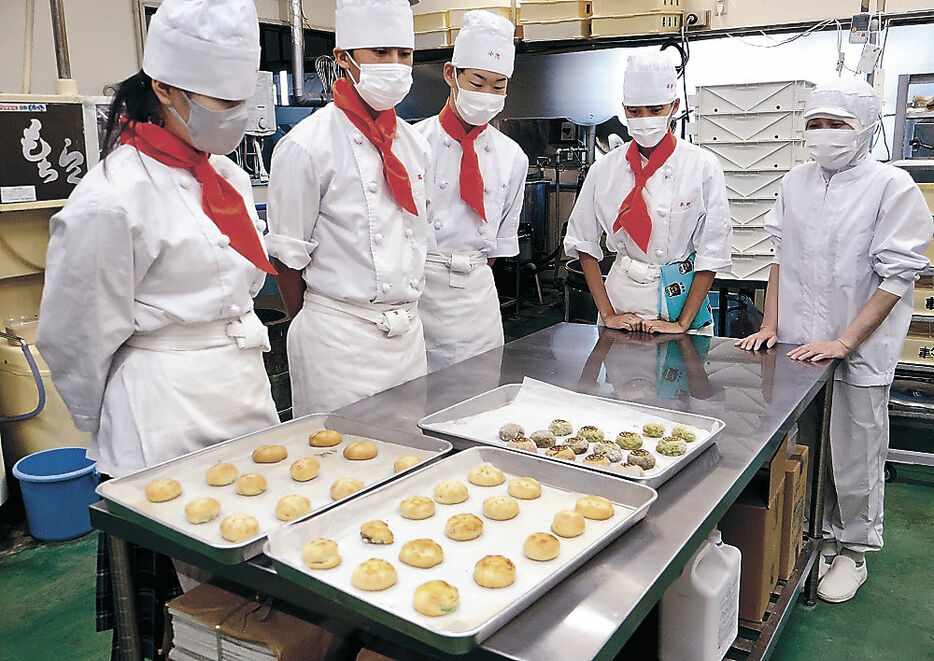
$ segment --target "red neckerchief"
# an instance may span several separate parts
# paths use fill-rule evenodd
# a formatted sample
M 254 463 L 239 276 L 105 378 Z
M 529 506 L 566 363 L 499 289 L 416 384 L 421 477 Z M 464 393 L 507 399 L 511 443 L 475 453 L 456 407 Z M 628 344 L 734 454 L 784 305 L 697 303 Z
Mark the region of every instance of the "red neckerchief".
M 418 216 L 418 210 L 416 206 L 408 173 L 402 161 L 392 153 L 392 148 L 397 126 L 397 119 L 394 109 L 379 112 L 374 119 L 369 108 L 352 85 L 346 79 L 340 78 L 332 85 L 332 92 L 335 106 L 343 111 L 354 126 L 361 131 L 364 135 L 379 152 L 382 160 L 384 173 L 394 199 L 404 210 L 413 215 Z
M 654 149 L 644 170 L 643 168 L 637 142 L 631 142 L 626 154 L 626 158 L 635 176 L 635 184 L 621 205 L 613 229 L 614 233 L 623 228 L 643 252 L 647 252 L 652 230 L 652 222 L 643 195 L 644 188 L 648 180 L 667 160 L 675 150 L 676 141 L 670 131 Z
M 247 212 L 243 197 L 229 182 L 218 174 L 210 163 L 208 154 L 195 149 L 167 130 L 152 123 L 131 122 L 126 123 L 120 137 L 121 143 L 130 145 L 164 165 L 189 171 L 202 186 L 202 209 L 222 233 L 229 238 L 231 247 L 259 269 L 267 273 L 277 275 L 276 271 L 270 263 L 263 248 L 252 220 Z
M 472 127 L 469 131 L 465 131 L 461 122 L 451 109 L 449 103 L 444 106 L 439 116 L 440 125 L 447 134 L 461 145 L 462 153 L 460 168 L 460 196 L 463 201 L 480 216 L 483 222 L 487 222 L 484 201 L 484 184 L 474 143 L 477 136 L 486 129 L 486 125 Z

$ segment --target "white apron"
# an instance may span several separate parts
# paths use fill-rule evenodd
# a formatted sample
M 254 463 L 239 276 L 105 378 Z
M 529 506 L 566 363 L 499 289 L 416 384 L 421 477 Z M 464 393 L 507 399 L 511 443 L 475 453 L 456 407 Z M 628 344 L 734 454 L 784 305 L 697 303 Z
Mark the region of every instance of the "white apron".
M 261 354 L 269 348 L 267 331 L 254 312 L 236 320 L 223 320 L 202 324 L 168 326 L 155 332 L 134 334 L 117 352 L 104 394 L 100 429 L 94 440 L 101 472 L 116 477 L 190 453 L 219 442 L 274 425 L 279 422 Z M 102 438 L 112 439 L 115 446 L 101 447 L 96 441 Z
M 327 413 L 369 396 L 423 375 L 427 373 L 424 337 L 416 303 L 394 306 L 374 304 L 365 307 L 319 296 L 306 290 L 303 307 L 290 324 L 287 340 L 294 417 L 317 413 Z
M 505 344 L 499 300 L 492 271 L 483 252 L 429 253 L 425 269 L 426 279 L 424 291 L 419 301 L 419 315 L 423 323 L 429 371 L 435 371 Z

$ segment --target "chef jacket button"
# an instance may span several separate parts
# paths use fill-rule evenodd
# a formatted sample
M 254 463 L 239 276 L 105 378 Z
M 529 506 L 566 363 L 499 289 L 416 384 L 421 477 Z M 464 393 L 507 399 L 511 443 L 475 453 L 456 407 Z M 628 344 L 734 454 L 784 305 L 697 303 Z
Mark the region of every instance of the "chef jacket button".
M 383 283 L 381 286 L 382 291 L 387 292 L 392 289 L 392 287 L 391 283 Z
M 411 238 L 414 234 L 414 231 L 410 228 L 405 230 L 405 235 L 407 238 Z
M 444 189 L 445 189 L 447 185 L 447 181 L 446 181 L 443 180 L 438 183 L 439 188 L 443 190 Z
M 358 134 L 354 134 L 353 138 L 354 142 L 358 145 L 362 144 L 363 140 L 363 139 L 361 135 L 357 133 Z
M 489 195 L 491 193 L 491 189 L 488 187 L 484 187 L 483 192 L 487 195 Z
M 410 285 L 413 289 L 417 289 L 419 284 L 419 280 L 414 278 L 410 281 Z
M 225 235 L 221 235 L 217 240 L 217 246 L 221 248 L 226 248 L 230 243 L 229 237 Z
M 228 307 L 229 312 L 235 315 L 239 315 L 241 313 L 241 309 L 240 306 L 236 305 L 232 305 Z
M 658 247 L 655 251 L 656 256 L 662 257 L 660 256 L 662 256 L 664 252 L 663 249 L 659 248 Z
M 492 150 L 490 145 L 485 145 L 484 149 L 488 154 Z
M 375 182 L 371 182 L 367 185 L 368 189 L 371 193 L 375 193 L 377 190 L 377 183 Z
M 443 141 L 444 146 L 446 147 L 450 147 L 451 145 L 451 141 L 449 138 L 445 138 Z
M 442 227 L 442 223 L 439 221 L 434 223 L 434 227 L 436 230 L 440 230 Z
M 382 242 L 383 236 L 382 234 L 377 232 L 373 235 L 373 239 L 374 243 L 379 244 Z

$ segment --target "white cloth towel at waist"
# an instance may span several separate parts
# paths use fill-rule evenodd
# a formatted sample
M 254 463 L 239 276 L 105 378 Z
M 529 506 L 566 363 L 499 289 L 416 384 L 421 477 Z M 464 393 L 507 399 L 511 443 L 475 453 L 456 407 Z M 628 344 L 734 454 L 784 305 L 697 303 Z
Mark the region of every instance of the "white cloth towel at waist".
M 632 259 L 631 257 L 623 255 L 618 258 L 621 267 L 632 281 L 642 284 L 646 284 L 658 281 L 660 277 L 660 266 L 655 264 L 651 264 Z
M 155 351 L 193 351 L 235 344 L 241 349 L 262 348 L 263 352 L 270 350 L 268 331 L 255 312 L 251 311 L 235 319 L 225 319 L 197 324 L 173 324 L 151 332 L 137 332 L 124 343 L 131 347 Z
M 389 337 L 403 335 L 417 316 L 417 302 L 394 306 L 385 304 L 373 303 L 365 306 L 360 304 L 341 301 L 312 293 L 306 290 L 304 296 L 304 302 L 317 305 L 353 316 L 373 323 Z
M 465 288 L 470 273 L 480 266 L 487 264 L 487 258 L 481 251 L 458 251 L 454 252 L 428 252 L 427 261 L 431 263 L 442 264 L 450 270 L 450 286 L 454 288 Z

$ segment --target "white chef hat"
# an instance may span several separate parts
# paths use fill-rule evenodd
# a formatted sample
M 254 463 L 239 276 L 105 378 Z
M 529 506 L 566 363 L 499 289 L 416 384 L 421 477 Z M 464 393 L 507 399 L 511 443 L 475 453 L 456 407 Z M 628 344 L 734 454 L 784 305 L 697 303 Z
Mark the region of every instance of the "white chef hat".
M 472 10 L 464 14 L 462 27 L 455 40 L 452 63 L 457 68 L 471 68 L 489 71 L 511 77 L 514 69 L 515 51 L 514 41 L 515 27 L 509 20 L 491 12 L 482 10 Z
M 187 91 L 226 100 L 241 100 L 251 98 L 255 89 L 260 58 L 259 25 L 254 0 L 165 0 L 157 10 L 150 23 L 144 49 L 143 71 L 152 78 Z
M 864 80 L 857 78 L 837 78 L 818 86 L 807 98 L 803 116 L 805 121 L 817 117 L 822 117 L 843 120 L 857 130 L 867 129 L 875 125 L 881 113 L 881 103 L 874 89 Z
M 660 50 L 634 54 L 629 57 L 623 80 L 623 105 L 628 106 L 657 106 L 672 103 L 677 97 L 677 75 L 673 61 Z
M 335 19 L 336 48 L 347 50 L 362 48 L 387 48 L 392 47 L 414 49 L 414 19 L 408 0 L 337 0 Z

